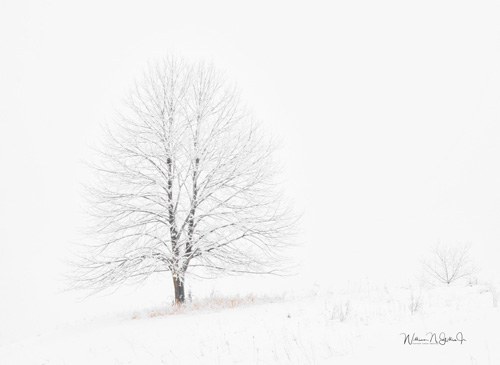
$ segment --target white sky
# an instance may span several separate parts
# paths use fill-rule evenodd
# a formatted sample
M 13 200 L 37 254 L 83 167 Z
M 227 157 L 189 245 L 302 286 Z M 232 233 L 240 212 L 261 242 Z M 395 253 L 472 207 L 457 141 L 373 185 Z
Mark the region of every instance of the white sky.
M 324 1 L 293 2 L 177 1 L 85 1 L 0 1 L 0 322 L 25 310 L 40 316 L 42 304 L 56 312 L 64 305 L 79 308 L 56 293 L 61 265 L 81 223 L 79 185 L 86 177 L 80 165 L 100 136 L 100 122 L 111 119 L 129 85 L 149 62 L 170 52 L 192 59 L 208 59 L 238 83 L 246 101 L 266 129 L 283 138 L 284 147 L 279 157 L 287 167 L 287 189 L 304 215 L 301 277 L 305 283 L 339 281 L 368 276 L 379 279 L 412 276 L 418 268 L 418 258 L 435 242 L 471 242 L 485 273 L 497 272 L 500 234 L 500 3 L 496 1 Z

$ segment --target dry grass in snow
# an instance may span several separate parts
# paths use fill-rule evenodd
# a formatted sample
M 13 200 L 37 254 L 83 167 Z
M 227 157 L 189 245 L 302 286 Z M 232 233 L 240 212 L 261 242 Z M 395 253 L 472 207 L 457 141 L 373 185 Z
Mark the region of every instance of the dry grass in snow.
M 281 302 L 285 300 L 285 295 L 277 296 L 270 296 L 249 294 L 245 296 L 224 296 L 212 293 L 209 297 L 191 300 L 189 299 L 182 305 L 166 305 L 158 308 L 151 308 L 138 312 L 134 312 L 131 316 L 132 319 L 146 318 L 147 317 L 152 318 L 162 316 L 166 316 L 190 313 L 200 311 L 210 311 L 227 309 L 256 304 L 273 303 Z

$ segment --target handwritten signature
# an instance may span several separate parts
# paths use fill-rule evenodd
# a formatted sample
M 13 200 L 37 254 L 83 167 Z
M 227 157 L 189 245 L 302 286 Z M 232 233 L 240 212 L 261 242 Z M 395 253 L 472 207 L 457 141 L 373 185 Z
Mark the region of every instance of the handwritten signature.
M 466 340 L 464 337 L 462 332 L 457 332 L 455 336 L 449 336 L 444 332 L 439 333 L 432 332 L 428 332 L 425 337 L 419 337 L 414 333 L 411 334 L 403 333 L 400 334 L 405 338 L 403 344 L 414 345 L 444 345 L 448 343 L 453 342 L 463 344 Z

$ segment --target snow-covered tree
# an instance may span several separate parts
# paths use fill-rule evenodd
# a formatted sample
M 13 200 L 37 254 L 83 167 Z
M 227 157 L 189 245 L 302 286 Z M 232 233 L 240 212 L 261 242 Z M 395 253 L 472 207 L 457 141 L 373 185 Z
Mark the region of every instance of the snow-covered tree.
M 191 64 L 174 57 L 169 57 L 150 66 L 141 81 L 136 84 L 114 123 L 106 128 L 106 138 L 99 152 L 99 159 L 92 166 L 96 173 L 96 181 L 88 187 L 92 222 L 89 228 L 96 235 L 84 245 L 77 263 L 76 286 L 96 292 L 117 284 L 144 279 L 153 273 L 171 272 L 177 304 L 185 301 L 185 279 L 187 274 L 203 277 L 219 274 L 272 273 L 282 269 L 283 249 L 290 245 L 290 236 L 295 222 L 276 185 L 276 167 L 271 158 L 276 144 L 266 137 L 242 106 L 236 91 L 214 68 L 203 63 Z
M 449 246 L 447 245 L 437 244 L 431 251 L 430 255 L 422 261 L 424 273 L 428 281 L 432 281 L 444 284 L 450 284 L 462 278 L 468 277 L 476 271 L 469 254 L 470 246 L 466 245 Z

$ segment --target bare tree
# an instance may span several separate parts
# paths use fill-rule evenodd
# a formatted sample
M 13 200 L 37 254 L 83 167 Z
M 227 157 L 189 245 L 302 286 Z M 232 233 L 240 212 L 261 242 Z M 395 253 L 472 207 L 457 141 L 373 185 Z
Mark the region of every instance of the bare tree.
M 290 245 L 289 237 L 295 222 L 276 185 L 276 167 L 271 157 L 276 145 L 259 131 L 258 127 L 242 106 L 237 93 L 214 68 L 202 63 L 191 65 L 171 56 L 149 67 L 142 80 L 131 90 L 124 109 L 113 126 L 107 128 L 104 148 L 100 148 L 98 164 L 93 164 L 98 180 L 89 187 L 92 222 L 90 230 L 96 234 L 93 243 L 84 245 L 77 266 L 76 285 L 96 292 L 124 282 L 144 279 L 153 273 L 171 272 L 177 304 L 185 301 L 185 279 L 187 274 L 203 277 L 219 274 L 273 273 L 282 268 L 283 249 Z
M 424 273 L 431 280 L 446 284 L 450 284 L 455 281 L 473 274 L 475 270 L 469 254 L 470 246 L 466 245 L 449 246 L 438 244 L 432 249 L 429 257 L 422 261 L 423 265 Z

